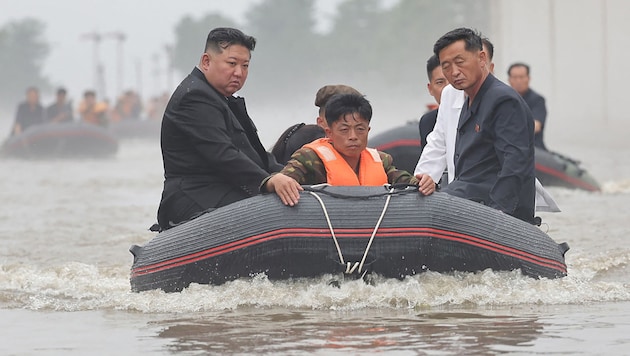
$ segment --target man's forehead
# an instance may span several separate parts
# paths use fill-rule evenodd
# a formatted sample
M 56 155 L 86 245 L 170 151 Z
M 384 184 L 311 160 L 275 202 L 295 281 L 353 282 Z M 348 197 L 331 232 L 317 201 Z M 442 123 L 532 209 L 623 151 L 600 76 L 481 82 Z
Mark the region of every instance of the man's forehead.
M 445 47 L 439 52 L 439 57 L 441 61 L 447 54 L 450 57 L 455 57 L 460 56 L 471 55 L 479 51 L 475 49 L 470 50 L 466 49 L 466 44 L 464 40 L 458 40 Z
M 340 124 L 350 124 L 354 123 L 359 124 L 367 123 L 368 122 L 363 116 L 358 113 L 354 112 L 356 113 L 347 113 L 342 115 L 340 119 L 341 120 L 336 121 Z

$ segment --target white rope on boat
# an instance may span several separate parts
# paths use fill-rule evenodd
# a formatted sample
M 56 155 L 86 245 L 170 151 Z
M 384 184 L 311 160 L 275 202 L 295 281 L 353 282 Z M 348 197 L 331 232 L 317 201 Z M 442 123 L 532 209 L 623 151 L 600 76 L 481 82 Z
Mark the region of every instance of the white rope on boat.
M 380 225 L 388 208 L 394 188 L 390 188 L 390 190 L 388 195 L 386 199 L 386 201 L 381 214 L 373 231 L 365 251 L 363 257 L 359 266 L 358 272 L 360 273 L 362 269 L 368 253 L 375 236 Z
M 315 197 L 319 202 L 322 208 L 327 222 L 333 239 L 340 259 L 341 264 L 345 264 L 343 256 L 339 245 L 335 235 L 333 227 L 331 222 L 325 205 L 322 199 L 315 193 L 311 191 L 308 192 Z
M 324 214 L 337 250 L 341 264 L 346 264 L 346 274 L 351 274 L 355 272 L 361 273 L 366 259 L 374 239 L 386 212 L 388 208 L 394 188 L 390 188 L 389 194 L 387 196 L 383 209 L 372 233 L 363 255 L 361 262 L 355 262 L 353 263 L 344 261 L 343 255 L 337 239 L 324 202 L 315 192 L 310 191 L 308 192 L 317 199 L 321 206 Z

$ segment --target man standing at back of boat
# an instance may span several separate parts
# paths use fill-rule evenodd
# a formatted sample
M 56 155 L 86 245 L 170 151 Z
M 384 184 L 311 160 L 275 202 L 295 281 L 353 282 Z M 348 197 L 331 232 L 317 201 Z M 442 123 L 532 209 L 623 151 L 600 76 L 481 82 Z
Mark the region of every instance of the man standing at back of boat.
M 527 64 L 518 62 L 510 65 L 507 73 L 510 86 L 516 90 L 523 98 L 528 105 L 533 114 L 535 125 L 534 127 L 535 131 L 535 147 L 547 150 L 543 140 L 543 133 L 545 126 L 547 114 L 547 111 L 544 97 L 531 89 L 529 85 L 530 79 L 530 68 Z
M 252 52 L 257 40 L 235 28 L 215 28 L 208 34 L 204 51 L 198 64 L 175 90 L 164 113 L 161 132 L 161 144 L 165 175 L 164 188 L 158 212 L 158 223 L 163 231 L 206 211 L 233 203 L 257 194 L 262 180 L 270 174 L 283 168 L 264 148 L 258 136 L 256 127 L 247 112 L 243 98 L 232 96 L 245 85 Z

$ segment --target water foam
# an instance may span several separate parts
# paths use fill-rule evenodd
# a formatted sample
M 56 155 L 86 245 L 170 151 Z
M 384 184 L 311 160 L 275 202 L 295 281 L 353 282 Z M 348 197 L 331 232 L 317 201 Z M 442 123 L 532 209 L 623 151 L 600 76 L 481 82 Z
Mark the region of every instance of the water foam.
M 602 190 L 603 192 L 608 194 L 623 193 L 630 193 L 630 179 L 626 179 L 624 180 L 612 181 L 608 181 L 603 184 L 602 186 Z
M 616 301 L 630 301 L 630 286 L 622 278 L 627 272 L 610 277 L 610 270 L 625 269 L 630 261 L 630 250 L 607 258 L 603 255 L 590 258 L 586 255 L 573 257 L 569 267 L 569 276 L 554 280 L 529 278 L 517 271 L 507 272 L 482 271 L 477 273 L 464 273 L 442 274 L 430 272 L 400 280 L 375 277 L 370 285 L 360 280 L 343 280 L 336 276 L 324 276 L 320 278 L 271 282 L 264 274 L 226 283 L 220 286 L 193 285 L 181 292 L 168 294 L 161 291 L 130 292 L 127 266 L 102 267 L 80 263 L 67 263 L 50 267 L 40 267 L 22 264 L 0 265 L 0 304 L 12 308 L 71 311 L 104 309 L 162 313 L 231 310 L 247 307 L 266 308 L 280 307 L 325 310 L 354 310 L 368 308 L 418 309 L 448 306 L 500 306 L 525 304 L 550 305 Z M 330 284 L 333 280 L 339 282 L 337 286 Z

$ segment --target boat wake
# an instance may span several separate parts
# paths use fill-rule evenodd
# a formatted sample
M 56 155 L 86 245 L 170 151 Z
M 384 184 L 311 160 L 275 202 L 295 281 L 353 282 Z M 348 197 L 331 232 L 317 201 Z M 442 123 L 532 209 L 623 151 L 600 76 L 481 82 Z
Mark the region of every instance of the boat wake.
M 234 310 L 242 308 L 269 308 L 273 307 L 324 310 L 356 310 L 368 308 L 413 309 L 466 306 L 498 306 L 532 304 L 541 305 L 580 304 L 595 302 L 630 301 L 630 286 L 624 278 L 630 259 L 630 250 L 619 249 L 595 256 L 577 253 L 570 254 L 568 261 L 569 272 L 567 277 L 556 279 L 535 279 L 522 275 L 520 271 L 498 272 L 487 270 L 476 273 L 459 272 L 448 274 L 429 272 L 399 280 L 374 276 L 368 284 L 362 280 L 344 280 L 340 276 L 326 275 L 318 278 L 278 281 L 272 281 L 262 274 L 229 282 L 219 286 L 194 284 L 180 293 L 166 293 L 156 290 L 137 293 L 131 292 L 129 284 L 129 267 L 124 265 L 107 267 L 78 263 L 65 263 L 57 266 L 43 267 L 22 264 L 0 265 L 0 307 L 38 310 L 80 311 L 85 310 L 121 310 L 160 313 Z
M 630 193 L 630 179 L 624 179 L 626 180 L 612 181 L 606 182 L 603 184 L 602 191 L 605 193 L 610 193 L 608 194 L 617 193 Z

